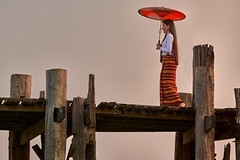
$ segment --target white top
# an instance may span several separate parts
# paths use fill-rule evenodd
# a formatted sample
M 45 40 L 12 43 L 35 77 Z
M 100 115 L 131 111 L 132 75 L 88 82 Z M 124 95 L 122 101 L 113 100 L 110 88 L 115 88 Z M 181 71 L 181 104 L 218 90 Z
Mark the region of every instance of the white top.
M 164 41 L 162 43 L 162 47 L 160 47 L 161 52 L 162 50 L 162 55 L 167 55 L 169 52 L 169 55 L 173 55 L 172 50 L 173 39 L 174 39 L 172 34 L 169 32 L 166 37 Z

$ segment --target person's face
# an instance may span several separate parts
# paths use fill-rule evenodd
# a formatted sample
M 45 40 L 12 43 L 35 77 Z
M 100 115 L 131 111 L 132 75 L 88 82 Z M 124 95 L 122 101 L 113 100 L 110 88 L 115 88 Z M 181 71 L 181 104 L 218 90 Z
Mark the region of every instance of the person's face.
M 164 33 L 166 33 L 170 32 L 170 25 L 168 25 L 164 23 L 163 24 L 162 29 Z

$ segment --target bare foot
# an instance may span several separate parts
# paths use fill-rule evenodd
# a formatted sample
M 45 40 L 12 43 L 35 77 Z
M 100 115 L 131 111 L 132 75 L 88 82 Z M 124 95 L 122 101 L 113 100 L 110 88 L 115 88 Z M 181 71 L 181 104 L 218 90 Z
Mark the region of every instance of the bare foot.
M 185 103 L 181 103 L 180 102 L 179 107 L 185 107 Z

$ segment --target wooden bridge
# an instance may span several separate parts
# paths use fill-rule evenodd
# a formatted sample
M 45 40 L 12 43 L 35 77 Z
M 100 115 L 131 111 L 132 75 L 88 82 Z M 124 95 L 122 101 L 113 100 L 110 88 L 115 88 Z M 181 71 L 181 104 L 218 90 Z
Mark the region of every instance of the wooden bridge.
M 96 132 L 173 132 L 179 131 L 184 132 L 195 126 L 195 110 L 191 107 L 180 108 L 172 106 L 168 107 L 164 106 L 154 106 L 126 104 L 120 104 L 113 102 L 101 102 L 96 108 Z M 7 98 L 1 98 L 0 111 L 0 130 L 8 130 L 21 132 L 27 129 L 45 117 L 45 109 L 46 99 Z M 215 140 L 221 140 L 233 138 L 240 133 L 240 127 L 236 120 L 238 109 L 234 108 L 228 108 L 224 109 L 215 109 L 216 121 L 216 131 Z M 68 125 L 71 126 L 73 101 L 68 100 L 67 111 Z M 72 135 L 70 127 L 68 131 L 68 135 Z M 40 126 L 44 132 L 44 126 Z
M 193 73 L 193 94 L 185 93 L 178 93 L 182 100 L 186 103 L 187 107 L 183 108 L 172 106 L 153 106 L 130 104 L 121 104 L 114 102 L 102 102 L 96 106 L 95 102 L 94 75 L 89 75 L 89 88 L 87 98 L 76 97 L 72 100 L 66 100 L 66 70 L 59 69 L 47 70 L 46 97 L 44 91 L 40 92 L 39 98 L 31 98 L 31 76 L 27 75 L 12 75 L 11 80 L 11 93 L 10 98 L 0 98 L 0 130 L 9 130 L 9 160 L 29 160 L 30 140 L 41 134 L 42 146 L 34 145 L 33 149 L 41 160 L 62 160 L 72 157 L 77 160 L 96 160 L 96 149 L 95 132 L 177 132 L 176 137 L 176 141 L 175 160 L 187 160 L 194 159 L 201 160 L 205 159 L 207 160 L 214 159 L 214 141 L 227 139 L 236 138 L 236 159 L 240 160 L 240 149 L 239 145 L 240 129 L 239 121 L 240 93 L 240 89 L 235 89 L 236 101 L 236 108 L 214 109 L 213 96 L 214 94 L 213 47 L 206 45 L 194 47 Z M 73 135 L 72 144 L 69 151 L 66 155 L 66 137 Z

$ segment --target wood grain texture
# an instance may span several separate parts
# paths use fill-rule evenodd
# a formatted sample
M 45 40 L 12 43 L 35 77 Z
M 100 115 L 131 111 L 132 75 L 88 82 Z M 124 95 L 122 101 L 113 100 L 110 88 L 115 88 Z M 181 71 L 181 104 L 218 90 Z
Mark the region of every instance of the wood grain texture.
M 196 112 L 195 115 L 195 136 L 196 160 L 201 160 L 203 159 L 210 160 L 214 159 L 214 151 L 215 127 L 206 132 L 204 130 L 205 123 L 204 118 L 207 116 L 213 116 L 214 114 L 214 58 L 213 47 L 206 45 L 200 45 L 194 47 L 193 52 L 194 50 L 193 67 L 193 106 Z
M 47 160 L 65 160 L 66 150 L 67 125 L 67 117 L 64 118 L 60 123 L 54 122 L 54 108 L 58 108 L 65 107 L 67 110 L 67 71 L 62 69 L 53 69 L 51 70 L 47 70 L 46 73 L 46 101 L 45 122 L 45 140 L 44 159 Z
M 94 75 L 89 75 L 89 87 L 87 99 L 82 98 L 78 97 L 73 99 L 72 120 L 72 129 L 73 135 L 72 144 L 72 148 L 73 156 L 72 154 L 73 159 L 84 160 L 96 160 L 96 142 L 95 138 L 96 126 L 96 118 L 95 107 L 96 109 L 95 100 L 95 92 L 94 79 Z
M 72 143 L 73 153 L 72 155 L 73 159 L 82 160 L 86 160 L 86 143 L 87 128 L 85 127 L 84 118 L 84 102 L 85 102 L 84 98 L 83 98 L 78 97 L 73 99 L 73 103 L 72 118 L 72 126 L 73 136 Z
M 27 98 L 31 98 L 31 97 L 32 77 L 29 75 L 15 74 L 11 76 L 10 96 L 12 98 L 20 98 L 22 97 Z M 19 134 L 21 133 L 17 132 L 9 131 L 9 159 L 12 160 L 29 160 L 30 158 L 30 142 L 26 142 L 25 144 L 20 146 L 19 143 Z

